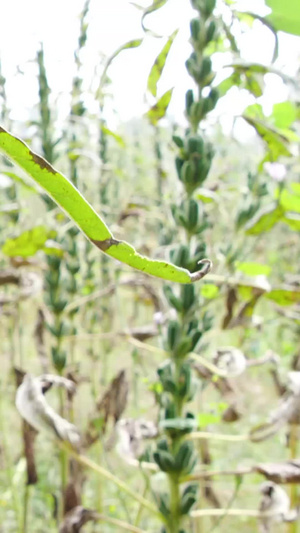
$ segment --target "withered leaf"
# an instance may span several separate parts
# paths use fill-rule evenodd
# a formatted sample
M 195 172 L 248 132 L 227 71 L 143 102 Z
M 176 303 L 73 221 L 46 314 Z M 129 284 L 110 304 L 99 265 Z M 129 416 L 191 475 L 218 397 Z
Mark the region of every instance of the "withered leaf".
M 16 406 L 23 419 L 24 419 L 33 427 L 38 431 L 42 430 L 46 430 L 60 439 L 68 442 L 74 447 L 78 447 L 80 442 L 80 436 L 76 427 L 58 414 L 47 402 L 44 395 L 53 385 L 62 386 L 70 390 L 74 390 L 74 383 L 62 377 L 46 374 L 40 376 L 36 378 L 29 374 L 26 374 L 21 384 L 18 388 L 16 396 Z

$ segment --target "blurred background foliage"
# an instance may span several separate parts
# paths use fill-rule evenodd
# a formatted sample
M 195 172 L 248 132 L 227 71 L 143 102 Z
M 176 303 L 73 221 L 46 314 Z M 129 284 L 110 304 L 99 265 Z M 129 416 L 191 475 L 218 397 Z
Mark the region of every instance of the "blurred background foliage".
M 189 160 L 182 143 L 188 120 L 193 124 L 186 101 L 186 121 L 167 114 L 174 90 L 168 82 L 167 65 L 177 38 L 178 28 L 160 38 L 160 50 L 145 81 L 146 113 L 125 122 L 110 120 L 112 101 L 110 68 L 119 57 L 124 64 L 135 62 L 135 54 L 145 39 L 158 39 L 151 27 L 151 16 L 173 1 L 159 0 L 147 7 L 139 6 L 142 25 L 141 36 L 121 44 L 109 57 L 102 54 L 90 80 L 83 69 L 93 5 L 87 0 L 78 12 L 79 30 L 74 57 L 72 83 L 67 94 L 53 92 L 48 74 L 48 60 L 42 42 L 23 77 L 34 77 L 34 101 L 29 120 L 18 119 L 10 105 L 10 80 L 0 62 L 0 125 L 23 139 L 73 182 L 102 216 L 116 236 L 133 244 L 138 251 L 157 259 L 166 259 L 194 271 L 196 258 L 210 257 L 214 265 L 211 273 L 194 287 L 203 334 L 194 351 L 209 361 L 220 347 L 232 346 L 244 353 L 249 365 L 243 374 L 231 380 L 229 391 L 217 386 L 218 380 L 199 371 L 192 408 L 200 430 L 218 434 L 243 435 L 267 419 L 287 383 L 288 371 L 300 371 L 300 291 L 299 72 L 290 73 L 288 57 L 286 72 L 278 62 L 282 31 L 300 36 L 299 11 L 296 0 L 265 2 L 272 11 L 265 17 L 241 10 L 230 0 L 218 2 L 215 12 L 218 33 L 207 47 L 214 71 L 207 62 L 207 73 L 195 71 L 195 65 L 187 62 L 187 70 L 197 83 L 197 76 L 209 76 L 204 84 L 205 110 L 197 109 L 201 132 L 213 148 L 214 156 L 207 179 L 189 190 L 199 212 L 199 226 L 191 228 L 190 212 L 185 212 L 175 159 Z M 50 403 L 78 427 L 87 440 L 86 454 L 128 483 L 134 491 L 150 495 L 149 475 L 123 461 L 115 449 L 114 424 L 122 414 L 103 406 L 103 395 L 124 369 L 129 390 L 124 416 L 157 421 L 160 386 L 156 369 L 162 362 L 166 330 L 174 315 L 170 293 L 161 281 L 141 274 L 99 253 L 66 216 L 27 176 L 2 157 L 0 163 L 0 271 L 1 351 L 2 371 L 0 377 L 0 532 L 55 532 L 61 519 L 61 505 L 66 511 L 78 503 L 148 531 L 158 531 L 158 521 L 119 488 L 90 470 L 75 474 L 61 449 L 41 432 L 35 442 L 34 460 L 38 479 L 28 477 L 28 453 L 24 455 L 26 432 L 15 407 L 17 370 L 34 374 L 53 373 L 76 382 L 77 392 L 73 398 L 49 392 Z M 195 443 L 201 464 L 214 471 L 232 470 L 237 475 L 200 479 L 199 510 L 217 506 L 258 509 L 262 476 L 256 471 L 238 478 L 238 472 L 261 463 L 297 459 L 297 449 L 283 430 L 264 442 L 208 440 L 206 448 Z M 268 64 L 245 60 L 239 46 L 243 35 L 249 34 L 250 43 L 258 24 L 273 35 L 273 56 Z M 214 518 L 190 519 L 187 531 L 260 531 L 256 520 L 247 516 L 227 517 L 220 522 Z M 248 94 L 243 111 L 223 124 L 216 101 L 231 93 L 243 99 Z M 269 75 L 280 78 L 285 88 L 286 99 L 273 103 L 271 109 L 261 103 Z M 114 531 L 116 526 L 102 521 L 85 525 L 85 531 Z M 218 55 L 226 57 L 225 75 L 219 75 Z M 192 239 L 198 254 L 191 258 L 186 244 Z M 294 506 L 298 504 L 297 485 L 292 485 L 291 496 Z M 278 526 L 278 530 L 296 532 L 297 524 Z M 257 133 L 244 136 L 241 121 Z M 157 473 L 150 482 L 156 487 L 164 481 Z M 179 302 L 183 297 L 176 286 L 171 286 Z M 166 90 L 160 93 L 160 81 L 165 79 Z M 292 427 L 295 444 L 299 429 Z

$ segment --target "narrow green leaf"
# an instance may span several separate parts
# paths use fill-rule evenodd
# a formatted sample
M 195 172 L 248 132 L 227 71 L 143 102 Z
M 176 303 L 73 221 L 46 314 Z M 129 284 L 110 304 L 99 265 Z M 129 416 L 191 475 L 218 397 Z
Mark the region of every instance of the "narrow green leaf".
M 157 57 L 152 67 L 148 78 L 147 87 L 151 94 L 156 97 L 157 93 L 157 84 L 162 74 L 169 52 L 173 42 L 179 30 L 175 30 L 169 38 L 167 42 L 164 46 L 162 50 Z
M 148 32 L 155 36 L 157 36 L 156 34 L 147 28 L 145 27 L 144 23 L 145 17 L 154 12 L 165 5 L 166 4 L 168 0 L 153 0 L 152 4 L 147 8 L 144 11 L 141 21 L 142 27 L 145 32 Z
M 105 126 L 103 124 L 101 128 L 104 134 L 110 136 L 117 142 L 120 147 L 125 148 L 125 142 L 123 138 L 119 135 L 114 132 Z
M 217 202 L 218 200 L 218 196 L 215 192 L 205 188 L 199 188 L 198 190 L 197 188 L 196 198 L 200 200 L 204 203 L 208 203 Z
M 253 276 L 264 275 L 268 276 L 270 274 L 271 270 L 271 269 L 268 265 L 264 265 L 259 263 L 251 262 L 241 262 L 237 264 L 236 269 L 242 272 L 246 275 Z
M 164 93 L 164 94 L 157 102 L 154 106 L 152 106 L 148 112 L 147 111 L 146 116 L 149 120 L 152 125 L 157 125 L 158 121 L 166 115 L 166 112 L 170 102 L 172 96 L 173 88 Z
M 26 144 L 0 127 L 0 151 L 29 174 L 70 217 L 89 239 L 104 253 L 136 269 L 159 278 L 181 283 L 190 283 L 198 280 L 209 271 L 211 264 L 206 260 L 206 265 L 202 271 L 192 274 L 188 271 L 166 262 L 153 260 L 138 254 L 132 246 L 124 241 L 116 240 L 104 222 L 80 193 L 66 177 L 55 169 L 44 159 L 30 150 Z
M 267 146 L 269 154 L 269 158 L 271 161 L 275 161 L 281 156 L 290 156 L 291 154 L 287 146 L 290 140 L 288 136 L 283 134 L 283 133 L 275 128 L 264 120 L 255 118 L 248 115 L 246 110 L 243 117 L 249 124 L 255 128 L 258 134 L 265 142 Z
M 283 217 L 283 211 L 276 203 L 266 206 L 257 212 L 253 218 L 246 224 L 245 228 L 247 235 L 258 235 L 264 232 L 271 230 L 276 223 Z

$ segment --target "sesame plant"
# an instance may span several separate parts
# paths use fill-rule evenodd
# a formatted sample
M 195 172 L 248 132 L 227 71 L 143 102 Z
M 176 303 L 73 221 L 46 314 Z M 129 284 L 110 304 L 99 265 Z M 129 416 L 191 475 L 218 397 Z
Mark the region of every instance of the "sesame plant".
M 188 407 L 196 392 L 192 367 L 189 354 L 194 351 L 203 335 L 211 326 L 211 317 L 200 309 L 202 301 L 197 288 L 191 285 L 183 285 L 179 291 L 174 287 L 166 284 L 164 291 L 168 304 L 176 312 L 176 319 L 168 321 L 163 344 L 170 357 L 157 369 L 162 391 L 159 395 L 161 437 L 158 441 L 154 459 L 160 469 L 165 472 L 169 483 L 169 492 L 157 494 L 158 506 L 166 521 L 164 530 L 170 533 L 186 532 L 186 519 L 197 498 L 197 485 L 191 482 L 181 486 L 182 479 L 192 473 L 197 463 L 197 457 L 193 442 L 186 440 L 186 436 L 197 427 L 197 421 Z M 205 231 L 209 224 L 201 202 L 196 199 L 195 194 L 198 188 L 205 182 L 211 166 L 213 155 L 213 148 L 200 129 L 201 123 L 215 106 L 218 99 L 218 91 L 211 86 L 214 76 L 211 59 L 206 49 L 216 37 L 218 29 L 213 13 L 215 1 L 195 1 L 191 2 L 198 15 L 191 21 L 191 43 L 194 50 L 185 64 L 198 90 L 188 90 L 186 97 L 186 117 L 189 123 L 184 137 L 177 135 L 172 137 L 178 149 L 176 160 L 176 168 L 181 187 L 179 202 L 172 205 L 172 215 L 184 241 L 172 249 L 171 256 L 174 263 L 180 267 L 187 268 L 192 272 L 196 271 L 198 263 L 206 256 Z
M 252 13 L 238 13 L 229 1 L 191 0 L 194 16 L 190 24 L 191 53 L 185 63 L 192 87 L 185 96 L 186 128 L 164 126 L 173 90 L 160 94 L 158 83 L 178 35 L 177 29 L 169 36 L 154 63 L 146 84 L 153 104 L 144 117 L 152 128 L 148 145 L 142 122 L 134 125 L 134 141 L 126 134 L 126 124 L 114 133 L 106 120 L 106 100 L 110 90 L 108 69 L 120 52 L 142 45 L 142 38 L 127 42 L 106 60 L 95 92 L 85 99 L 84 56 L 88 46 L 88 18 L 94 6 L 87 0 L 82 7 L 69 110 L 63 132 L 58 132 L 43 47 L 38 50 L 38 120 L 30 120 L 30 128 L 37 127 L 37 136 L 24 142 L 15 135 L 19 125 L 10 122 L 4 73 L 0 77 L 1 126 L 0 135 L 1 173 L 10 180 L 1 198 L 0 304 L 3 371 L 0 378 L 0 482 L 1 492 L 0 513 L 4 533 L 47 530 L 68 533 L 73 530 L 179 533 L 232 530 L 256 531 L 256 518 L 265 529 L 285 520 L 291 533 L 297 532 L 297 434 L 299 395 L 299 206 L 298 161 L 295 156 L 298 139 L 297 106 L 292 100 L 275 104 L 269 115 L 259 103 L 247 106 L 241 117 L 258 135 L 247 147 L 214 125 L 217 101 L 233 87 L 244 89 L 256 99 L 263 94 L 265 74 L 277 68 L 243 61 L 239 54 L 239 31 L 258 19 L 275 38 L 274 59 L 279 48 L 276 30 L 296 23 L 296 17 L 287 17 L 280 27 L 280 12 L 261 20 Z M 229 51 L 230 75 L 219 82 L 213 64 L 215 51 Z M 143 9 L 142 28 L 150 35 L 146 18 L 168 2 L 161 0 Z M 272 494 L 281 498 L 280 511 L 269 507 Z M 289 500 L 286 488 L 277 484 L 292 482 Z M 93 96 L 97 114 L 91 113 L 88 108 Z M 259 494 L 258 485 L 262 477 L 268 480 Z M 35 205 L 43 222 L 36 226 Z M 31 181 L 19 176 L 19 169 L 30 175 Z M 176 160 L 168 174 L 169 159 Z M 283 432 L 289 430 L 288 448 Z M 33 210 L 27 208 L 28 193 Z

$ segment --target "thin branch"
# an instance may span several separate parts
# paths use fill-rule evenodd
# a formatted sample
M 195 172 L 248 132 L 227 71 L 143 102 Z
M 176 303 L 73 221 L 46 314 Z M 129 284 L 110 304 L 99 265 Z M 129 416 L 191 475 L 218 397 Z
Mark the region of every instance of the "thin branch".
M 102 476 L 111 481 L 116 485 L 122 490 L 128 494 L 142 505 L 149 510 L 154 514 L 159 517 L 160 520 L 165 521 L 164 517 L 159 513 L 154 505 L 150 502 L 138 494 L 138 492 L 135 492 L 130 489 L 127 484 L 111 473 L 102 467 L 86 457 L 78 453 L 74 450 L 69 447 L 64 443 L 58 443 L 58 445 L 81 464 L 93 470 Z
M 191 433 L 190 433 L 185 436 L 185 440 L 195 440 L 199 439 L 216 440 L 234 442 L 239 442 L 249 440 L 249 436 L 247 434 L 237 435 L 222 434 L 206 432 L 193 432 Z
M 240 476 L 250 474 L 257 474 L 258 472 L 252 467 L 246 467 L 241 469 L 233 470 L 216 470 L 206 471 L 204 470 L 181 478 L 181 482 L 184 483 L 190 481 L 196 481 L 199 479 L 208 478 L 218 476 Z
M 97 520 L 101 520 L 121 528 L 128 531 L 135 533 L 146 533 L 146 531 L 120 520 L 113 518 L 107 516 L 102 514 L 97 514 Z
M 274 511 L 261 513 L 261 512 L 257 510 L 245 509 L 230 509 L 225 508 L 221 509 L 202 509 L 191 511 L 190 516 L 193 518 L 201 518 L 205 516 L 221 516 L 225 515 L 234 516 L 246 516 L 258 518 L 263 518 L 275 516 L 278 516 L 278 511 Z

